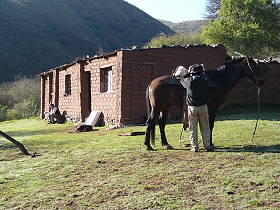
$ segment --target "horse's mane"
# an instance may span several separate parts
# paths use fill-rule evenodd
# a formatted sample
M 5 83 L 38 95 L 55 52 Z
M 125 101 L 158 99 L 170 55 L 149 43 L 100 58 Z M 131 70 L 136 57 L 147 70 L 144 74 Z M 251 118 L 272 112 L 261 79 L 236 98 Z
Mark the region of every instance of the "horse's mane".
M 234 65 L 235 65 L 241 62 L 243 58 L 242 57 L 240 58 L 236 58 L 232 60 L 226 62 L 222 65 L 220 66 L 216 69 L 212 70 L 208 70 L 207 73 L 208 77 L 217 85 L 219 86 L 223 86 L 225 81 L 226 73 L 227 71 L 232 69 L 234 69 L 230 67 Z
M 230 66 L 235 65 L 239 63 L 241 63 L 239 62 L 245 58 L 241 57 L 238 57 L 240 58 L 235 58 L 232 60 L 226 62 L 222 65 L 217 68 L 216 70 L 219 71 L 223 71 L 229 68 Z

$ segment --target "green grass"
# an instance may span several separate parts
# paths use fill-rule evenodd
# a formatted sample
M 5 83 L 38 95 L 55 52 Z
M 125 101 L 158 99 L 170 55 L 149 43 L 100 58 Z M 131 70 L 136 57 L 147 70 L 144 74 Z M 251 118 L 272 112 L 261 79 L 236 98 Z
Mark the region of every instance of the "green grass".
M 34 158 L 22 155 L 18 149 L 3 138 L 0 139 L 0 209 L 172 209 L 209 210 L 278 209 L 280 196 L 279 179 L 279 113 L 276 108 L 264 107 L 255 138 L 251 141 L 255 123 L 255 110 L 235 108 L 228 111 L 222 111 L 215 125 L 214 134 L 214 142 L 217 147 L 216 153 L 208 153 L 201 147 L 200 153 L 191 153 L 189 148 L 181 148 L 178 140 L 182 125 L 178 123 L 168 124 L 166 128 L 169 141 L 176 149 L 172 150 L 166 150 L 160 145 L 158 137 L 155 152 L 146 151 L 143 144 L 144 136 L 118 136 L 119 132 L 145 131 L 144 125 L 109 131 L 102 128 L 96 131 L 85 133 L 68 133 L 73 127 L 70 123 L 63 125 L 49 125 L 38 119 L 33 119 L 4 122 L 0 123 L 1 130 L 22 142 L 31 153 L 37 152 L 41 155 Z M 189 135 L 186 131 L 183 136 L 187 144 Z

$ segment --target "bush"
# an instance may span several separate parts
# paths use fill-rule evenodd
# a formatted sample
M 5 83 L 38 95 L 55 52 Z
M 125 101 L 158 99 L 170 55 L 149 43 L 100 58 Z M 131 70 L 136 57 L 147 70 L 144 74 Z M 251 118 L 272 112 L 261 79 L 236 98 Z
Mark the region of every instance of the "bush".
M 162 47 L 162 45 L 172 46 L 176 46 L 179 45 L 184 46 L 190 44 L 201 44 L 202 42 L 201 35 L 200 33 L 192 34 L 191 35 L 182 33 L 177 33 L 177 34 L 169 36 L 170 35 L 160 34 L 151 40 L 147 45 L 149 47 L 154 48 L 158 48 Z
M 39 115 L 40 99 L 40 78 L 33 78 L 19 77 L 16 81 L 2 84 L 0 86 L 0 121 L 18 119 L 31 117 Z
M 28 117 L 35 116 L 39 114 L 40 102 L 40 97 L 39 99 L 38 95 L 32 95 L 27 98 L 29 99 L 25 99 L 23 103 L 24 111 L 24 112 L 27 118 Z
M 7 111 L 7 120 L 21 119 L 24 118 L 22 113 L 18 110 L 14 109 L 11 109 Z
M 8 116 L 7 118 L 7 108 L 8 110 L 7 106 L 3 105 L 0 104 L 0 122 L 3 121 L 7 120 Z

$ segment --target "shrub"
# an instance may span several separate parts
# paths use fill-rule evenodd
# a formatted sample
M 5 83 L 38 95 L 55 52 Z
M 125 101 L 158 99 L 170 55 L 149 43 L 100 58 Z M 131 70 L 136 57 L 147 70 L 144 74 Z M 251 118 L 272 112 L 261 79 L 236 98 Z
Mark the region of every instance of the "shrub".
M 8 110 L 7 106 L 3 105 L 0 104 L 0 122 L 3 121 L 7 120 L 7 108 Z
M 24 112 L 27 118 L 28 117 L 34 116 L 38 115 L 40 106 L 40 97 L 39 99 L 38 95 L 32 95 L 27 98 L 29 99 L 25 99 L 23 103 L 24 111 Z
M 162 47 L 162 45 L 173 46 L 182 45 L 182 46 L 190 44 L 201 44 L 202 42 L 201 35 L 200 33 L 192 34 L 191 35 L 182 33 L 177 33 L 177 34 L 169 36 L 170 35 L 160 34 L 151 40 L 147 45 L 147 47 L 158 48 Z
M 38 115 L 39 111 L 40 103 L 40 78 L 33 78 L 19 77 L 13 82 L 5 83 L 0 85 L 0 121 L 17 119 L 26 118 Z
M 7 120 L 11 120 L 24 118 L 22 114 L 19 110 L 13 109 L 11 109 L 7 111 Z

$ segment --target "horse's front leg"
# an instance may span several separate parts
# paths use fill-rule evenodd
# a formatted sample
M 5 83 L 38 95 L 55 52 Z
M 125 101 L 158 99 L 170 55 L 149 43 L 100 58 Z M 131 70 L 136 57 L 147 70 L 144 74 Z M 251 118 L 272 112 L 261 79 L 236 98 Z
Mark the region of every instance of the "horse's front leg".
M 210 132 L 210 145 L 211 147 L 215 147 L 212 141 L 212 136 L 215 120 L 215 116 L 211 116 L 210 114 L 209 118 L 209 122 Z
M 166 147 L 166 149 L 171 149 L 169 150 L 175 149 L 169 144 L 168 144 L 165 132 L 166 119 L 168 114 L 168 111 L 164 111 L 166 112 L 161 112 L 161 115 L 159 119 L 159 126 L 160 130 L 161 138 L 162 145 Z

